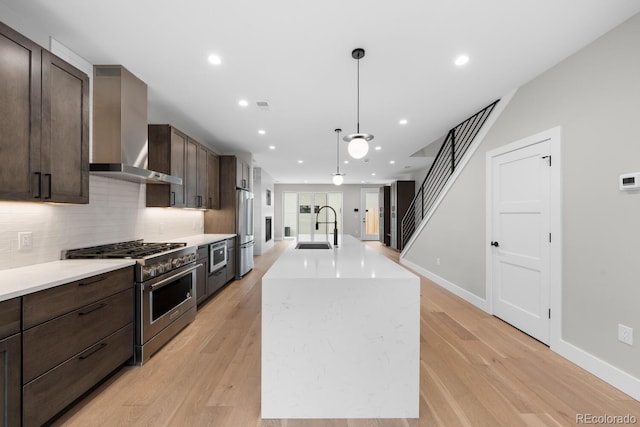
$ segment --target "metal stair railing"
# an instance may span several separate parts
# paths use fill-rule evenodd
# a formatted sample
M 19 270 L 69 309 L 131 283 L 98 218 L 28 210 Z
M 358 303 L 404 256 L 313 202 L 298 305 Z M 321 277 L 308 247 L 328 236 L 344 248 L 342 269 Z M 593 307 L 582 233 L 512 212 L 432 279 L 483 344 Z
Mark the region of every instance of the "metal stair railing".
M 404 248 L 425 216 L 430 210 L 466 152 L 491 113 L 499 100 L 492 103 L 456 126 L 449 131 L 430 168 L 401 222 L 401 229 L 402 247 Z

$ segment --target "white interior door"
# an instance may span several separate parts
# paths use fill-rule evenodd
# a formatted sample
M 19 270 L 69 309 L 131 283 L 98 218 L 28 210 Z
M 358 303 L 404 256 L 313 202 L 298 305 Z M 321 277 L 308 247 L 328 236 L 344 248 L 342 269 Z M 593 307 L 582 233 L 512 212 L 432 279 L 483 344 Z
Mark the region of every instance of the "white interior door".
M 361 191 L 361 240 L 379 240 L 379 188 L 363 188 Z
M 488 158 L 490 202 L 489 217 L 491 246 L 489 263 L 491 283 L 491 293 L 493 314 L 544 343 L 549 343 L 550 325 L 549 319 L 550 299 L 550 225 L 549 221 L 550 191 L 550 166 L 549 141 L 545 140 L 511 151 Z

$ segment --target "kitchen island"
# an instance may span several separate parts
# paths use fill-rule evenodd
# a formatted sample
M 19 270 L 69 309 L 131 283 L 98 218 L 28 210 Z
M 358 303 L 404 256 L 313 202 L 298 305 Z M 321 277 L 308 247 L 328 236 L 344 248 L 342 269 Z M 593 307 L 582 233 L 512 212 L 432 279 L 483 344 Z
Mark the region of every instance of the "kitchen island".
M 419 402 L 419 339 L 420 320 L 419 307 L 420 289 L 418 277 L 350 236 L 343 236 L 338 247 L 330 249 L 296 249 L 293 243 L 262 278 L 262 418 L 417 418 Z

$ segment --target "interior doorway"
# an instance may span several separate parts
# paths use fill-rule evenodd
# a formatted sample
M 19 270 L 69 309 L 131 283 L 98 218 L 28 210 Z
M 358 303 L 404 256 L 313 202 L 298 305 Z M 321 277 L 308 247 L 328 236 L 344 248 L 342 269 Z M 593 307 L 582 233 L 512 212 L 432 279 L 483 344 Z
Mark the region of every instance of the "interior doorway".
M 379 192 L 380 192 L 379 188 L 361 188 L 361 205 L 360 209 L 361 215 L 361 240 L 379 240 Z
M 560 235 L 553 236 L 554 224 L 560 221 L 556 194 L 559 188 L 559 173 L 552 168 L 559 168 L 559 158 L 552 154 L 560 151 L 556 146 L 553 150 L 553 138 L 546 132 L 490 151 L 486 155 L 487 177 L 486 187 L 487 195 L 487 297 L 493 314 L 547 345 L 551 342 L 552 283 L 559 287 L 558 271 L 553 270 L 554 258 L 558 253 Z M 559 294 L 559 289 L 554 289 L 555 295 Z

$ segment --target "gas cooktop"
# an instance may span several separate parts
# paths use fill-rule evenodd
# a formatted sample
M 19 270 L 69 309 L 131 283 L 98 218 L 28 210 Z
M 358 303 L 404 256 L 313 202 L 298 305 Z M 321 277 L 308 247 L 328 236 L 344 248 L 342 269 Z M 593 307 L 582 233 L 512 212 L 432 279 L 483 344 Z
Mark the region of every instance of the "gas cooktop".
M 122 242 L 77 249 L 68 250 L 64 253 L 63 258 L 68 259 L 88 259 L 111 258 L 122 258 L 139 259 L 166 252 L 175 249 L 185 247 L 187 243 L 147 243 L 142 240 L 136 240 L 134 241 Z

